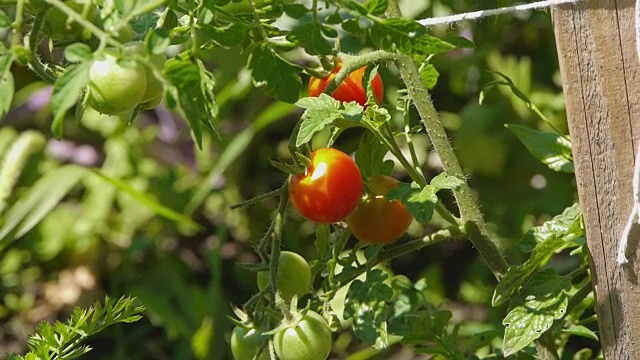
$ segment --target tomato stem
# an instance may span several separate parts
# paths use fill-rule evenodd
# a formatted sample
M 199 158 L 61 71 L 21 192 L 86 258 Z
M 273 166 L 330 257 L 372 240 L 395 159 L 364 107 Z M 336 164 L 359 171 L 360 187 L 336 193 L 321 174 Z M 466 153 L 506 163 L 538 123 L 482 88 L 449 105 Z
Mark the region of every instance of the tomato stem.
M 338 288 L 347 284 L 352 281 L 365 272 L 378 264 L 389 261 L 393 259 L 445 240 L 450 239 L 453 237 L 463 235 L 462 227 L 457 226 L 451 226 L 437 231 L 422 238 L 412 240 L 402 244 L 384 249 L 367 261 L 366 265 L 357 268 L 344 271 L 335 277 L 336 281 L 341 285 Z
M 495 278 L 500 278 L 507 272 L 508 264 L 494 241 L 490 238 L 479 207 L 474 198 L 465 176 L 431 99 L 428 89 L 422 81 L 417 67 L 414 61 L 410 56 L 403 54 L 398 54 L 397 62 L 401 77 L 406 84 L 409 94 L 412 98 L 432 143 L 442 162 L 445 173 L 456 178 L 463 180 L 463 184 L 453 192 L 460 209 L 461 216 L 465 222 L 473 222 L 477 227 L 481 236 L 468 236 L 494 274 Z M 397 1 L 391 0 L 388 6 L 387 13 L 391 19 L 401 17 L 401 13 Z
M 259 195 L 258 195 L 251 199 L 232 205 L 229 209 L 233 210 L 249 206 L 262 201 L 278 196 L 285 196 L 287 191 L 287 186 L 288 182 L 285 182 L 282 186 L 272 191 Z
M 397 54 L 388 52 L 382 50 L 378 50 L 366 54 L 354 56 L 340 52 L 339 56 L 342 62 L 342 67 L 336 74 L 332 81 L 328 83 L 327 87 L 324 89 L 323 93 L 331 95 L 346 78 L 349 74 L 358 69 L 371 63 L 387 61 L 393 61 L 397 59 Z

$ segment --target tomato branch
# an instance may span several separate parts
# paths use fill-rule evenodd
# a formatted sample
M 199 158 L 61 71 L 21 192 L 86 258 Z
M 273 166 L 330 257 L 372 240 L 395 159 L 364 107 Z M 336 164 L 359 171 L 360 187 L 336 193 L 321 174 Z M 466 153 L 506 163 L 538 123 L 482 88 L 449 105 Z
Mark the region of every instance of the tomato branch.
M 342 66 L 332 81 L 327 86 L 323 92 L 330 95 L 347 77 L 352 72 L 364 66 L 378 62 L 393 61 L 397 59 L 397 54 L 381 50 L 377 50 L 366 54 L 355 56 L 343 53 L 340 53 L 339 56 L 342 61 Z
M 379 264 L 410 253 L 442 241 L 463 235 L 462 229 L 456 226 L 452 226 L 433 233 L 422 238 L 413 240 L 399 245 L 384 249 L 367 261 L 366 266 L 359 267 L 354 269 L 344 271 L 335 277 L 336 281 L 342 286 L 344 286 L 368 270 Z
M 442 162 L 444 170 L 447 174 L 463 180 L 463 185 L 453 192 L 459 206 L 461 215 L 464 221 L 472 222 L 479 228 L 479 233 L 469 237 L 472 242 L 498 279 L 506 273 L 508 265 L 497 246 L 489 237 L 480 209 L 474 198 L 459 162 L 433 104 L 428 90 L 421 79 L 418 68 L 410 55 L 398 54 L 397 62 L 401 77 L 407 86 L 410 95 L 414 102 L 433 145 Z M 391 0 L 387 10 L 389 17 L 396 18 L 401 17 L 399 6 L 395 0 Z

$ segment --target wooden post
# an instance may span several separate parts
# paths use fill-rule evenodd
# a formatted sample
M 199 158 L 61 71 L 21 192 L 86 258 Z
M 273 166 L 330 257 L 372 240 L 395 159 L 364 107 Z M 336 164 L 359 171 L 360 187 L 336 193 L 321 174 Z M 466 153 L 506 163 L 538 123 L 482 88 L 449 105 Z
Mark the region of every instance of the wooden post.
M 584 0 L 573 4 L 561 5 L 551 10 L 553 19 L 574 158 L 579 197 L 583 211 L 591 260 L 592 278 L 596 297 L 600 339 L 606 359 L 640 359 L 640 289 L 637 278 L 640 273 L 640 257 L 637 252 L 626 270 L 616 263 L 617 245 L 632 206 L 632 178 L 635 152 L 640 143 L 640 65 L 636 50 L 633 0 Z

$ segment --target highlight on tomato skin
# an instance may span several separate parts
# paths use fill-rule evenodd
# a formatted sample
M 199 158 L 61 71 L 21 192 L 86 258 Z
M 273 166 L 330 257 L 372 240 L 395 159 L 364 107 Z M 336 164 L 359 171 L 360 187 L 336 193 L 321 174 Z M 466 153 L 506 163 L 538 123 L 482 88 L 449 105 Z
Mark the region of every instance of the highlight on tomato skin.
M 332 223 L 344 220 L 353 210 L 361 199 L 363 188 L 362 176 L 354 160 L 348 155 L 339 150 L 331 148 L 321 148 L 311 153 L 311 164 L 304 173 L 292 176 L 289 182 L 289 195 L 292 205 L 304 218 L 317 223 Z
M 335 99 L 342 102 L 349 102 L 354 101 L 362 106 L 366 106 L 367 100 L 365 89 L 362 83 L 363 77 L 366 70 L 366 66 L 349 74 L 345 79 L 335 90 L 331 95 Z M 327 86 L 335 77 L 337 73 L 342 67 L 342 62 L 338 61 L 335 69 L 330 73 L 328 77 L 322 78 L 316 78 L 314 77 L 310 78 L 308 95 L 311 97 L 316 97 L 323 93 Z M 384 86 L 380 75 L 376 74 L 371 84 L 378 103 L 382 103 L 384 92 Z
M 366 243 L 371 243 L 392 244 L 399 240 L 409 227 L 413 219 L 412 215 L 408 212 L 400 200 L 388 201 L 386 196 L 389 191 L 397 186 L 398 182 L 395 178 L 383 175 L 376 175 L 369 178 L 368 181 L 372 192 L 364 202 L 360 203 L 352 213 L 345 220 L 349 228 L 355 237 L 359 240 Z

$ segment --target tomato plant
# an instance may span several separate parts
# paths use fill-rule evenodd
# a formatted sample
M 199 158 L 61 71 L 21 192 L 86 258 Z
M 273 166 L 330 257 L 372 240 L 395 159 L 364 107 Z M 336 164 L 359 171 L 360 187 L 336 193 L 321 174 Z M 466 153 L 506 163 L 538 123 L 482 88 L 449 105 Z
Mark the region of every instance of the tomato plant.
M 278 260 L 278 267 L 276 281 L 277 288 L 282 298 L 288 301 L 295 295 L 299 298 L 309 291 L 311 284 L 311 271 L 309 265 L 305 259 L 297 253 L 286 251 L 282 251 Z M 258 272 L 257 279 L 258 286 L 261 290 L 265 288 L 269 282 L 269 271 Z
M 266 344 L 267 338 L 266 336 L 262 335 L 262 330 L 256 327 L 248 327 L 237 325 L 232 332 L 230 342 L 232 355 L 235 360 L 269 360 L 269 352 L 267 347 L 264 348 L 259 357 L 255 357 L 260 349 Z
M 363 182 L 361 174 L 353 159 L 341 151 L 331 148 L 321 148 L 311 154 L 311 163 L 304 173 L 292 176 L 289 183 L 289 195 L 292 205 L 299 211 L 302 216 L 311 221 L 319 223 L 331 223 L 343 220 L 356 206 L 362 194 Z
M 301 317 L 293 320 L 290 324 L 286 324 L 284 327 L 274 334 L 274 345 L 276 353 L 281 360 L 323 360 L 327 359 L 332 347 L 332 334 L 326 321 L 316 312 L 309 310 Z
M 120 61 L 116 55 L 106 52 L 103 59 L 96 60 L 92 63 L 89 74 L 89 79 L 88 102 L 94 109 L 104 114 L 113 115 L 123 114 L 134 109 L 143 99 L 147 90 L 147 77 L 145 68 L 135 60 Z
M 363 83 L 363 77 L 366 70 L 366 66 L 352 72 L 342 81 L 331 95 L 335 99 L 342 102 L 349 102 L 354 101 L 365 107 L 367 101 L 367 97 Z M 324 78 L 320 78 L 312 77 L 309 82 L 308 96 L 316 97 L 323 93 L 326 88 L 343 66 L 339 60 L 336 66 L 328 76 Z M 379 74 L 376 74 L 371 85 L 374 93 L 377 99 L 378 103 L 382 103 L 384 92 L 384 88 L 382 80 Z
M 389 191 L 397 186 L 398 181 L 390 176 L 380 175 L 375 175 L 368 179 L 371 191 L 364 202 L 360 203 L 346 219 L 349 228 L 355 237 L 361 241 L 368 243 L 375 243 L 390 244 L 396 242 L 406 231 L 410 225 L 413 219 L 412 215 L 408 212 L 400 200 L 387 201 L 386 195 Z

